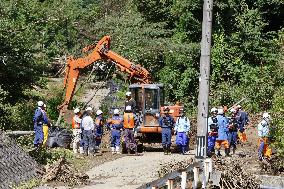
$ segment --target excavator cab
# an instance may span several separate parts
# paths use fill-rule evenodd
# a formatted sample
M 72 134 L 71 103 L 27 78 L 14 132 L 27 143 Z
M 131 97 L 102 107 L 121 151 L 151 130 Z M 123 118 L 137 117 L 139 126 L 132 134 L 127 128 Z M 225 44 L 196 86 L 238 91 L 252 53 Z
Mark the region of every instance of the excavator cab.
M 132 94 L 132 98 L 136 101 L 136 116 L 138 116 L 139 122 L 138 130 L 139 132 L 148 133 L 158 133 L 160 132 L 159 123 L 160 107 L 164 105 L 164 96 L 163 85 L 161 84 L 133 84 L 129 86 L 129 88 Z

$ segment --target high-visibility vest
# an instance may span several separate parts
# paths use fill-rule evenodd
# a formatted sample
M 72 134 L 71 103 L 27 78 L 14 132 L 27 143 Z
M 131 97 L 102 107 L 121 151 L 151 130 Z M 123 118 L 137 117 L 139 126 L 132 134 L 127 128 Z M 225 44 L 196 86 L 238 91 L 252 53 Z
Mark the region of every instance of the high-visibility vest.
M 80 129 L 80 123 L 78 123 L 74 120 L 76 120 L 76 116 L 78 115 L 75 115 L 72 119 L 72 129 Z
M 121 129 L 122 127 L 122 118 L 119 116 L 113 116 L 108 122 L 108 126 L 109 124 L 111 128 L 116 129 Z
M 134 114 L 132 113 L 124 113 L 124 125 L 123 123 L 124 127 L 124 128 L 129 129 L 133 129 L 134 127 Z

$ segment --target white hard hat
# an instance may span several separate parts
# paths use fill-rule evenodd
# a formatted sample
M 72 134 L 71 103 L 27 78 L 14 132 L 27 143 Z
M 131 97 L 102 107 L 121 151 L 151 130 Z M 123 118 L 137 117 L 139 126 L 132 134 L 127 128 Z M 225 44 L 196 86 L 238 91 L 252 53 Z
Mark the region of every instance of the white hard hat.
M 127 91 L 129 92 L 126 92 L 126 96 L 131 96 L 131 92 Z
M 241 105 L 237 105 L 237 108 L 241 108 Z
M 80 112 L 80 109 L 79 108 L 75 108 L 74 111 L 75 115 L 76 114 Z
M 103 112 L 101 110 L 97 110 L 96 115 L 101 115 Z
M 218 109 L 214 107 L 211 109 L 211 113 L 216 112 L 218 112 Z
M 230 109 L 231 114 L 232 113 L 236 113 L 237 112 L 236 109 L 232 108 L 233 109 Z
M 270 118 L 270 117 L 269 113 L 265 112 L 264 114 L 263 112 L 263 118 Z
M 37 103 L 39 107 L 42 107 L 44 105 L 43 101 L 38 101 Z
M 219 108 L 217 114 L 221 115 L 224 114 L 224 110 L 221 108 Z
M 92 108 L 91 107 L 87 107 L 86 110 L 87 111 L 92 111 Z
M 131 106 L 126 106 L 125 110 L 127 111 L 131 111 Z
M 119 114 L 119 110 L 118 109 L 114 109 L 114 114 Z

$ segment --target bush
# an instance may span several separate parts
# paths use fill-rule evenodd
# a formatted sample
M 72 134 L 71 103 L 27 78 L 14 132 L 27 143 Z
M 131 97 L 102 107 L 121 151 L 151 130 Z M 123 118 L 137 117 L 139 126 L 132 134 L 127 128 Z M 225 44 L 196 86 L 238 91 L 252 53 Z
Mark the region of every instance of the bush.
M 48 149 L 46 148 L 41 148 L 38 150 L 34 151 L 30 151 L 29 154 L 30 155 L 40 164 L 43 165 L 51 164 L 56 161 L 62 157 L 64 157 L 68 160 L 69 158 L 69 160 L 74 158 L 74 155 L 72 151 L 67 149 L 59 148 Z
M 283 95 L 284 91 L 284 87 L 281 87 L 275 94 L 273 100 L 272 116 L 273 122 L 272 133 L 273 141 L 274 141 L 273 145 L 277 150 L 278 155 L 284 157 L 284 119 L 283 121 L 284 113 L 284 100 Z

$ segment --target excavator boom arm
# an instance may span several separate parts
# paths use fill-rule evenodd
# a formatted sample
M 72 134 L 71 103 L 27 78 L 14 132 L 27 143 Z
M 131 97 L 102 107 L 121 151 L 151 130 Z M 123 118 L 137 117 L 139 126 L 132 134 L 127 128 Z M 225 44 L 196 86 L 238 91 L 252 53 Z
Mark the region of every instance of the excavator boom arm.
M 92 45 L 88 46 L 83 49 L 84 52 L 88 52 L 92 50 L 92 52 L 85 57 L 76 59 L 70 56 L 67 60 L 67 66 L 66 73 L 64 81 L 64 86 L 66 89 L 66 93 L 64 101 L 58 108 L 59 108 L 61 112 L 66 110 L 73 97 L 74 93 L 81 69 L 85 68 L 99 60 L 108 60 L 114 63 L 118 67 L 119 67 L 122 72 L 126 72 L 130 75 L 130 79 L 137 82 L 144 83 L 151 83 L 151 78 L 149 72 L 144 68 L 139 65 L 136 65 L 123 57 L 110 50 L 110 36 L 105 36 L 96 45 Z

